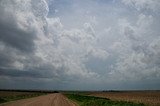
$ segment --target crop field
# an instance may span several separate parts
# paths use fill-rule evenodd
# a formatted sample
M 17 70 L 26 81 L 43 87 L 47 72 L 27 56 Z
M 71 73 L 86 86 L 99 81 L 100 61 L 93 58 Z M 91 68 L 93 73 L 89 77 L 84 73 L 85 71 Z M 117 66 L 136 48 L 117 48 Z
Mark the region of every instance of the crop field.
M 88 94 L 88 95 L 93 96 L 99 97 L 108 98 L 112 100 L 125 101 L 129 101 L 137 103 L 143 103 L 148 106 L 160 106 L 160 91 L 125 91 L 123 92 L 93 92 Z
M 105 98 L 90 96 L 83 95 L 79 94 L 66 94 L 66 96 L 70 99 L 74 101 L 80 106 L 146 106 L 142 103 L 137 103 L 122 101 L 115 101 Z

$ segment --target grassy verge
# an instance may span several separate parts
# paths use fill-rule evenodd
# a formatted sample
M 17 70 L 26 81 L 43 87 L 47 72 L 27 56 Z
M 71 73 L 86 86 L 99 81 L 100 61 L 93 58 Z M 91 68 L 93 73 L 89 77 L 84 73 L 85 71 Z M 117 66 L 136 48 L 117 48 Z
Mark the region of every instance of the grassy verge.
M 6 102 L 13 101 L 21 99 L 29 98 L 38 96 L 47 94 L 45 93 L 32 93 L 28 94 L 16 95 L 9 96 L 1 97 L 0 98 L 0 103 L 5 103 Z
M 140 103 L 136 103 L 121 101 L 113 101 L 109 99 L 105 98 L 96 97 L 92 96 L 88 96 L 76 94 L 65 94 L 68 98 L 76 102 L 81 106 L 145 106 L 144 104 Z

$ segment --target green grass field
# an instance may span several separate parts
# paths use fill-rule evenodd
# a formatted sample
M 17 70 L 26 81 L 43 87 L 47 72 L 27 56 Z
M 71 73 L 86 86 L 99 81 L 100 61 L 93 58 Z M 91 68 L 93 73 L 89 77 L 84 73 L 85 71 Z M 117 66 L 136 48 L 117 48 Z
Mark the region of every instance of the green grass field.
M 68 98 L 74 101 L 80 105 L 81 106 L 145 106 L 144 104 L 140 103 L 127 102 L 123 101 L 113 101 L 109 99 L 97 97 L 92 96 L 88 96 L 77 94 L 65 94 Z

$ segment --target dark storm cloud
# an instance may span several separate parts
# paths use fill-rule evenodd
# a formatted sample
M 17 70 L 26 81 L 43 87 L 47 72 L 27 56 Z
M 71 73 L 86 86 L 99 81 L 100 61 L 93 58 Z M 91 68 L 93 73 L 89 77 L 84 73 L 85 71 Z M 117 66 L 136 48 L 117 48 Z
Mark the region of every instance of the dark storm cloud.
M 0 75 L 2 76 L 17 77 L 24 77 L 22 78 L 26 77 L 27 79 L 27 77 L 32 78 L 50 78 L 54 77 L 52 73 L 51 72 L 51 71 L 44 70 L 46 71 L 42 70 L 44 71 L 38 70 L 34 70 L 24 71 L 20 70 L 8 69 L 0 69 Z
M 6 49 L 0 50 L 0 67 L 9 67 L 11 63 L 12 64 L 13 63 L 15 59 L 14 55 L 11 55 L 14 51 L 15 50 L 11 49 L 12 51 L 12 53 L 11 53 L 9 48 L 4 46 Z M 5 44 L 1 43 L 0 43 L 1 46 Z
M 34 42 L 33 42 L 36 37 L 36 31 L 33 29 L 28 30 L 26 31 L 22 29 L 19 28 L 16 22 L 16 21 L 15 17 L 9 14 L 5 15 L 4 13 L 0 11 L 0 14 L 5 17 L 0 17 L 0 41 L 6 44 L 7 45 L 12 46 L 12 47 L 24 52 L 32 52 L 34 49 Z
M 108 0 L 110 1 L 102 0 L 73 0 L 69 1 L 63 0 L 41 0 L 0 0 L 0 88 L 18 88 L 51 89 L 57 88 L 60 89 L 82 89 L 80 90 L 89 89 L 93 90 L 102 89 L 143 89 L 147 88 L 150 89 L 155 88 L 159 89 L 160 75 L 160 43 L 159 30 L 160 26 L 159 19 L 159 14 L 157 14 L 157 10 L 159 10 L 158 0 L 153 0 L 149 3 L 144 0 L 140 2 L 136 0 Z
M 34 31 L 32 32 L 26 32 L 22 30 L 12 27 L 4 26 L 4 25 L 0 23 L 0 31 L 1 35 L 0 37 L 1 41 L 5 43 L 5 44 L 13 47 L 24 52 L 30 52 L 34 50 L 34 43 L 33 41 L 35 37 L 35 33 Z

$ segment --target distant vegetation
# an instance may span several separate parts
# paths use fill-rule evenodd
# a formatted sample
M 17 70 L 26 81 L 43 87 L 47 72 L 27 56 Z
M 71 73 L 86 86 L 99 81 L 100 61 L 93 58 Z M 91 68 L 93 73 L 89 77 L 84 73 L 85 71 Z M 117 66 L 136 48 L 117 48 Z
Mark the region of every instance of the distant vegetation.
M 109 99 L 105 98 L 96 97 L 92 96 L 88 96 L 77 94 L 66 94 L 67 97 L 72 100 L 79 104 L 81 106 L 145 106 L 144 104 L 140 103 L 136 103 L 121 101 L 113 101 Z

